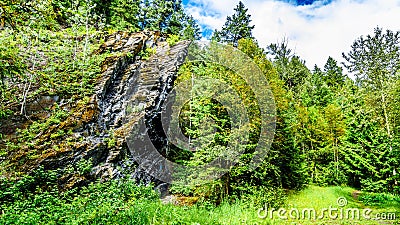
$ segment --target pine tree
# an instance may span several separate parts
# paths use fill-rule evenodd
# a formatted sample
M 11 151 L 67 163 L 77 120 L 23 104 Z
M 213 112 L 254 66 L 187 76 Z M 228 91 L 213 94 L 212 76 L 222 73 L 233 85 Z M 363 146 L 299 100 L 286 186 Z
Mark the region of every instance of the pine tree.
M 183 11 L 182 5 L 182 1 L 180 0 L 153 0 L 152 2 L 151 0 L 152 18 L 152 22 L 150 28 L 162 31 L 163 32 L 167 30 L 168 28 L 171 29 L 172 21 L 173 23 L 172 19 L 177 17 L 179 16 L 175 14 L 179 14 Z M 174 24 L 176 26 L 180 26 L 175 24 Z
M 380 108 L 384 118 L 387 135 L 392 138 L 392 125 L 390 121 L 390 117 L 388 95 L 387 91 L 391 89 L 391 85 L 398 79 L 396 74 L 400 69 L 400 31 L 395 32 L 388 30 L 385 33 L 380 27 L 374 29 L 374 35 L 369 35 L 365 38 L 362 36 L 355 41 L 351 47 L 351 51 L 347 54 L 342 54 L 347 63 L 343 65 L 351 72 L 355 72 L 358 83 L 369 89 L 378 97 L 375 101 L 379 102 Z
M 344 83 L 345 79 L 345 75 L 343 75 L 343 69 L 339 66 L 337 65 L 337 61 L 335 60 L 331 57 L 329 57 L 324 67 L 324 79 L 328 86 L 332 87 L 339 86 L 337 85 L 342 86 Z
M 243 38 L 252 38 L 252 30 L 254 29 L 254 25 L 250 25 L 251 21 L 251 15 L 246 13 L 248 10 L 241 1 L 240 1 L 234 10 L 236 12 L 232 16 L 228 16 L 224 25 L 221 31 L 214 30 L 213 39 L 219 42 L 233 44 L 236 48 L 239 40 Z
M 201 36 L 201 31 L 200 27 L 192 16 L 190 15 L 191 16 L 186 16 L 186 20 L 185 21 L 183 30 L 181 32 L 181 36 L 184 38 L 182 39 L 195 40 L 200 40 Z
M 310 74 L 310 72 L 305 65 L 305 61 L 298 56 L 292 53 L 292 50 L 288 46 L 288 42 L 285 38 L 281 43 L 271 44 L 267 47 L 268 54 L 273 56 L 274 63 L 281 79 L 284 81 L 286 86 L 291 90 L 295 90 L 299 85 L 303 83 Z
M 308 75 L 305 79 L 304 84 L 301 86 L 299 94 L 302 101 L 303 105 L 307 107 L 313 106 L 321 106 L 323 107 L 327 105 L 331 102 L 333 98 L 333 94 L 332 92 L 324 80 L 324 72 L 320 68 L 315 65 L 313 72 Z
M 138 15 L 140 11 L 139 1 L 135 0 L 115 0 L 113 1 L 112 1 L 110 6 L 110 10 L 107 10 L 109 15 L 109 24 L 113 27 L 118 27 L 119 29 L 123 29 L 130 28 L 134 30 L 138 30 L 140 29 L 139 24 L 139 19 Z

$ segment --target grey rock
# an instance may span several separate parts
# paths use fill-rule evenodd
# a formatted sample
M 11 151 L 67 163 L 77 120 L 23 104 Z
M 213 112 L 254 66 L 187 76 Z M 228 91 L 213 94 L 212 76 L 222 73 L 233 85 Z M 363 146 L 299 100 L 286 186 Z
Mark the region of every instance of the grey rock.
M 93 167 L 91 173 L 87 175 L 88 179 L 112 179 L 130 176 L 145 184 L 158 181 L 137 166 L 129 151 L 125 137 L 134 134 L 140 139 L 145 137 L 148 133 L 153 134 L 152 138 L 162 145 L 166 145 L 166 138 L 157 136 L 157 131 L 150 130 L 159 128 L 151 126 L 152 122 L 161 112 L 162 103 L 167 97 L 169 92 L 172 88 L 177 75 L 178 68 L 183 63 L 182 54 L 188 47 L 189 42 L 181 42 L 170 48 L 158 32 L 150 32 L 146 31 L 138 33 L 119 32 L 110 36 L 95 54 L 100 54 L 107 51 L 112 52 L 118 51 L 121 56 L 106 59 L 103 65 L 102 72 L 95 87 L 95 93 L 90 102 L 95 105 L 96 111 L 95 115 L 88 121 L 83 122 L 81 126 L 75 129 L 73 136 L 82 139 L 72 150 L 56 156 L 43 159 L 40 164 L 50 169 L 65 169 L 69 165 L 76 165 L 81 159 L 91 160 Z M 146 61 L 135 56 L 145 48 L 155 48 L 157 53 Z M 76 185 L 82 184 L 82 180 L 67 176 L 63 182 L 68 183 L 68 187 L 75 186 L 74 182 L 78 181 Z M 165 197 L 168 193 L 168 184 L 159 184 L 156 189 Z M 138 128 L 138 121 L 144 119 L 150 126 L 144 130 Z M 127 109 L 135 113 L 128 116 Z M 160 152 L 166 146 L 160 146 Z

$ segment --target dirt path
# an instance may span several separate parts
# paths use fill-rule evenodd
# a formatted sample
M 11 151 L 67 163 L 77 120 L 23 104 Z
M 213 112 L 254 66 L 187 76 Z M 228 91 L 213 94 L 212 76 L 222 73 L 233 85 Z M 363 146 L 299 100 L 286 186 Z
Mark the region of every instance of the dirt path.
M 354 200 L 358 200 L 359 195 L 363 192 L 356 190 L 351 193 L 351 194 Z

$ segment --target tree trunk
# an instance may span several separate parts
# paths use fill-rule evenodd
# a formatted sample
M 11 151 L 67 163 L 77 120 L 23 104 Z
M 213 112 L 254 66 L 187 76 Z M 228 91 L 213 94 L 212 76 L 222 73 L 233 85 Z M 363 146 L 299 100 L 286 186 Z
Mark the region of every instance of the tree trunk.
M 389 120 L 386 107 L 386 101 L 384 93 L 382 92 L 381 94 L 382 106 L 384 114 L 385 119 L 385 123 L 387 132 L 389 138 L 391 139 L 391 133 L 390 129 Z M 391 149 L 392 151 L 392 147 L 390 147 Z

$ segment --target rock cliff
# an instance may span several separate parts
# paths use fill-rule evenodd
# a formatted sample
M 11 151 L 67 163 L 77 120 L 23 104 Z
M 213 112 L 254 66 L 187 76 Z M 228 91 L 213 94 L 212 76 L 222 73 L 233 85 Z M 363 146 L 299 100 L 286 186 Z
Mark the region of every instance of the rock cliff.
M 118 32 L 108 36 L 105 43 L 94 54 L 113 53 L 119 53 L 107 58 L 102 64 L 101 73 L 95 85 L 95 94 L 90 98 L 68 106 L 59 106 L 69 112 L 69 116 L 61 123 L 52 126 L 36 138 L 40 140 L 34 151 L 41 151 L 41 157 L 31 160 L 25 160 L 28 153 L 20 151 L 13 154 L 11 161 L 26 173 L 42 165 L 44 169 L 59 170 L 59 182 L 64 189 L 80 185 L 94 179 L 106 179 L 126 176 L 130 176 L 146 182 L 153 181 L 153 178 L 137 169 L 137 165 L 132 158 L 126 142 L 126 135 L 134 135 L 132 129 L 139 120 L 146 120 L 146 134 L 140 133 L 136 135 L 148 135 L 161 150 L 166 141 L 159 126 L 159 116 L 162 104 L 172 87 L 179 67 L 183 62 L 189 42 L 182 41 L 171 47 L 158 32 L 144 32 L 136 33 Z M 54 151 L 49 149 L 44 143 L 58 130 L 73 130 L 69 134 L 58 141 L 61 147 Z M 131 112 L 127 117 L 127 110 Z

